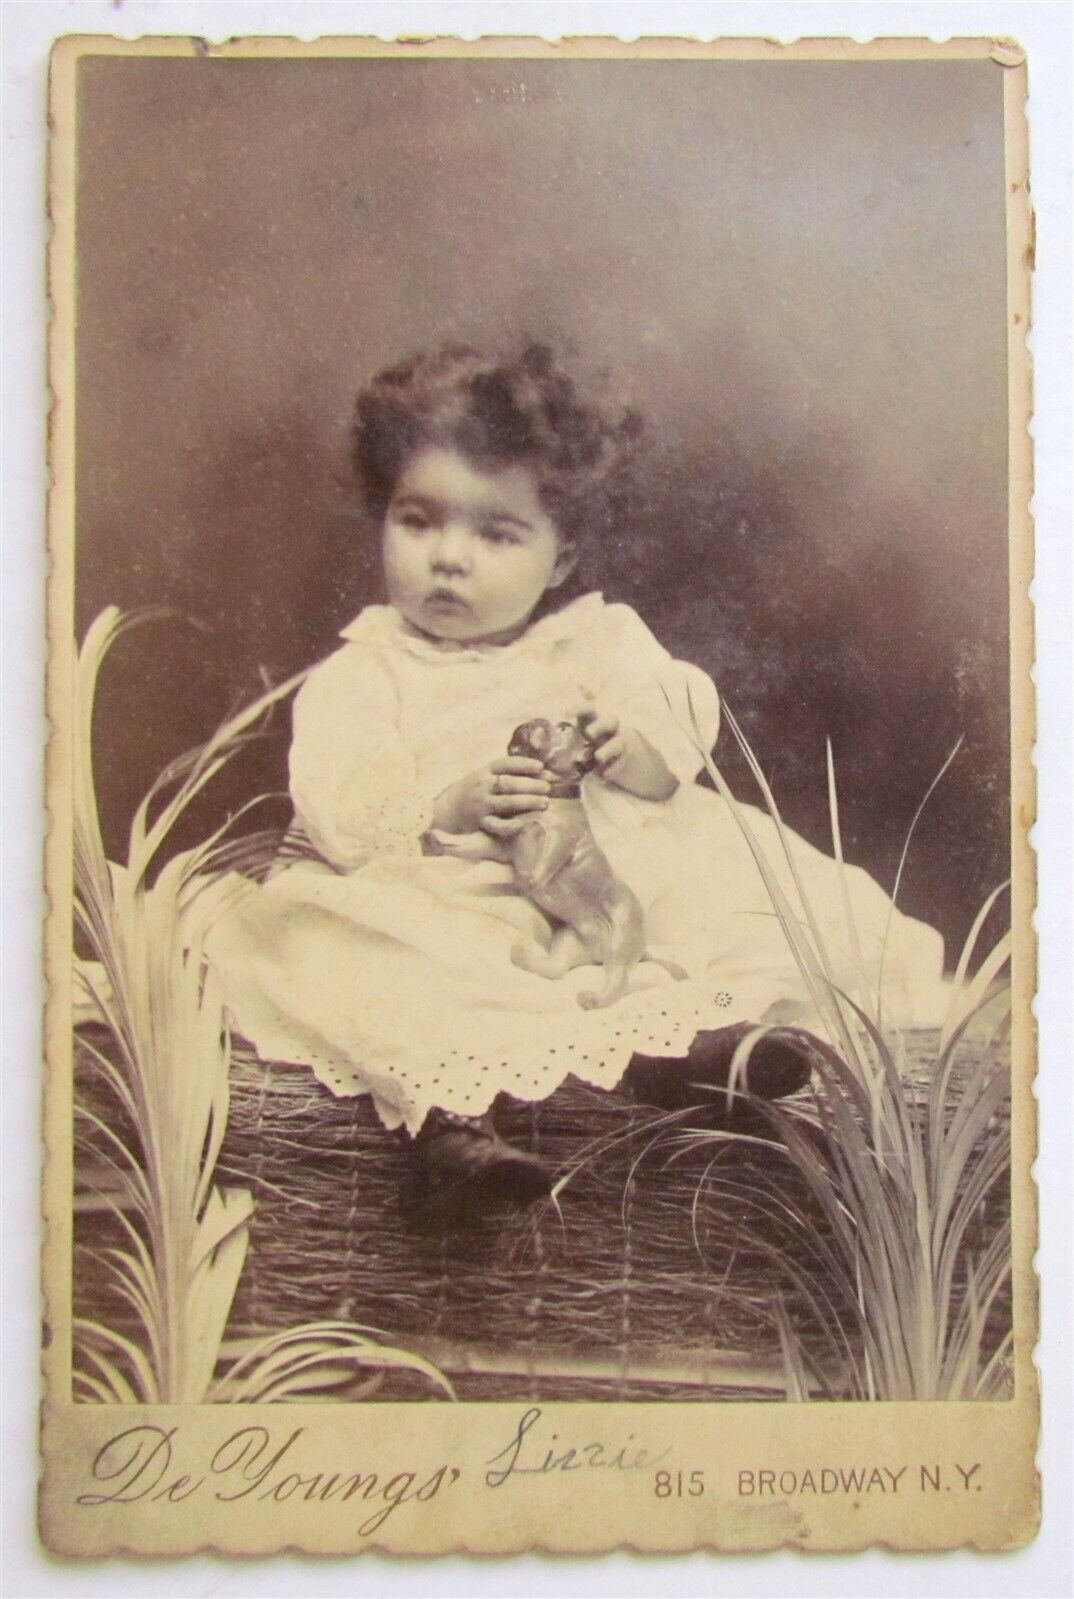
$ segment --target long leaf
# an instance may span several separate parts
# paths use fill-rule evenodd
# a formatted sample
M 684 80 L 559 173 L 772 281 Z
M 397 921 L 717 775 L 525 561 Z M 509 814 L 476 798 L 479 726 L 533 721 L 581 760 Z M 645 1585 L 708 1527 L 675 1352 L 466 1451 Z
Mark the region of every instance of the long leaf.
M 861 1003 L 865 1002 L 869 995 L 869 984 L 856 920 L 853 910 L 847 880 L 847 868 L 843 853 L 836 779 L 831 741 L 829 737 L 826 741 L 826 759 L 830 824 L 844 916 L 860 989 Z
M 144 1396 L 139 1395 L 126 1378 L 116 1363 L 111 1360 L 99 1349 L 83 1345 L 80 1351 L 81 1358 L 96 1366 L 101 1378 L 96 1378 L 85 1372 L 76 1369 L 73 1375 L 76 1382 L 81 1380 L 102 1403 L 136 1404 L 144 1401 Z
M 305 1369 L 305 1363 L 349 1361 L 358 1365 L 410 1370 L 424 1375 L 454 1399 L 454 1391 L 448 1379 L 434 1366 L 420 1356 L 377 1343 L 349 1323 L 312 1323 L 307 1326 L 268 1336 L 261 1345 L 246 1353 L 219 1385 L 220 1394 L 226 1394 L 230 1402 L 266 1402 L 264 1397 L 289 1369 L 297 1350 L 299 1365 Z
M 805 889 L 783 819 L 773 793 L 761 766 L 729 708 L 725 707 L 726 718 L 760 789 L 769 813 L 775 825 L 784 856 L 810 931 L 812 942 L 811 947 L 817 967 L 829 988 L 834 986 L 834 973 L 811 901 Z M 850 1059 L 854 1058 L 854 1042 L 844 1024 L 837 1004 L 831 1007 L 837 1019 L 838 1032 L 842 1037 Z
M 884 963 L 902 879 L 916 827 L 932 795 L 956 757 L 965 737 L 960 736 L 929 785 L 913 816 L 905 837 L 890 899 L 878 966 L 876 1010 L 877 1020 L 882 1022 L 882 992 Z
M 941 1031 L 940 1046 L 941 1053 L 945 1050 L 957 1024 L 956 1010 L 965 982 L 968 969 L 979 937 L 988 916 L 1002 893 L 1009 887 L 1010 879 L 1006 879 L 989 894 L 979 909 L 961 950 L 952 985 L 948 1011 Z
M 133 1341 L 93 1320 L 77 1316 L 72 1323 L 73 1332 L 80 1337 L 81 1351 L 84 1358 L 92 1356 L 100 1360 L 101 1351 L 95 1345 L 116 1351 L 128 1361 L 138 1381 L 139 1391 L 143 1402 L 149 1403 L 160 1402 L 155 1374 L 144 1352 Z
M 224 723 L 205 744 L 178 791 L 143 837 L 133 836 L 131 842 L 130 870 L 139 878 L 144 874 L 165 838 L 194 799 L 232 756 L 242 734 L 268 710 L 295 691 L 308 676 L 308 668 L 268 690 Z
M 236 840 L 233 830 L 262 799 L 251 800 L 193 849 L 166 862 L 150 887 L 147 873 L 183 814 L 229 760 L 256 736 L 255 725 L 305 679 L 300 672 L 230 716 L 201 747 L 171 761 L 137 807 L 131 824 L 125 865 L 105 860 L 92 769 L 93 710 L 100 666 L 127 622 L 111 607 L 91 625 L 78 659 L 75 779 L 75 918 L 102 973 L 80 972 L 87 996 L 114 1039 L 114 1054 L 87 1041 L 88 1052 L 131 1127 L 130 1145 L 91 1106 L 79 1104 L 79 1113 L 104 1141 L 106 1163 L 134 1202 L 140 1223 L 136 1229 L 112 1197 L 108 1202 L 130 1244 L 105 1258 L 117 1290 L 143 1323 L 147 1349 L 117 1331 L 82 1317 L 73 1325 L 82 1360 L 93 1369 L 79 1372 L 81 1391 L 97 1398 L 109 1393 L 184 1404 L 233 1393 L 245 1382 L 274 1397 L 298 1393 L 355 1365 L 409 1366 L 451 1391 L 446 1379 L 423 1359 L 372 1340 L 350 1325 L 325 1324 L 273 1337 L 230 1374 L 230 1389 L 220 1389 L 214 1374 L 246 1250 L 252 1201 L 246 1190 L 219 1189 L 212 1183 L 228 1117 L 230 1050 L 218 978 L 205 968 L 203 945 L 210 919 L 222 910 L 223 874 L 248 861 L 264 864 L 266 838 Z

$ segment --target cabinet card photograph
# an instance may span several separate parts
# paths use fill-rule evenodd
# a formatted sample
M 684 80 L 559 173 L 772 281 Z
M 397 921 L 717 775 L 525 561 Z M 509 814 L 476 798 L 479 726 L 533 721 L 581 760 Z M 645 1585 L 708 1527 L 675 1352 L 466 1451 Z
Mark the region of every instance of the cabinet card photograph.
M 43 1539 L 58 1554 L 575 1552 L 1015 1548 L 1037 1530 L 1033 862 L 1029 316 L 1032 249 L 1021 50 L 1011 41 L 483 41 L 66 39 L 51 66 L 49 775 Z

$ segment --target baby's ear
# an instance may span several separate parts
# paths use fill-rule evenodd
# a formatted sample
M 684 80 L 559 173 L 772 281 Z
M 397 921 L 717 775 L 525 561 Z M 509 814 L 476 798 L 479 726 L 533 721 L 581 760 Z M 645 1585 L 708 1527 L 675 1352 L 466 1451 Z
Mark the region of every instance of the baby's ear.
M 569 577 L 576 567 L 578 558 L 577 548 L 573 541 L 560 539 L 558 553 L 548 585 L 549 589 L 557 588 Z

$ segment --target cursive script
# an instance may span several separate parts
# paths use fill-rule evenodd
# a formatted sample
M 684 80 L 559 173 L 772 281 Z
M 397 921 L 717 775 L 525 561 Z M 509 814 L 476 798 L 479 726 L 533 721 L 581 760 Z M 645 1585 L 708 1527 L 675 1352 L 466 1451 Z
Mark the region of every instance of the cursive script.
M 499 1488 L 511 1477 L 547 1475 L 554 1472 L 587 1469 L 604 1469 L 634 1471 L 650 1468 L 668 1455 L 670 1446 L 658 1452 L 637 1444 L 632 1433 L 618 1446 L 600 1440 L 564 1445 L 555 1430 L 542 1439 L 536 1435 L 543 1413 L 540 1407 L 533 1406 L 523 1414 L 509 1443 L 486 1461 L 485 1483 L 490 1488 Z
M 430 1473 L 405 1469 L 391 1474 L 372 1471 L 325 1472 L 302 1462 L 299 1441 L 306 1429 L 296 1428 L 280 1442 L 263 1426 L 247 1426 L 234 1431 L 205 1459 L 183 1462 L 178 1427 L 164 1428 L 143 1423 L 114 1434 L 97 1450 L 90 1471 L 97 1488 L 78 1495 L 78 1504 L 89 1507 L 139 1502 L 177 1503 L 198 1495 L 229 1503 L 242 1499 L 313 1504 L 346 1503 L 356 1498 L 374 1507 L 357 1526 L 361 1537 L 375 1532 L 399 1507 L 411 1501 L 425 1504 L 461 1477 L 459 1468 L 442 1465 Z

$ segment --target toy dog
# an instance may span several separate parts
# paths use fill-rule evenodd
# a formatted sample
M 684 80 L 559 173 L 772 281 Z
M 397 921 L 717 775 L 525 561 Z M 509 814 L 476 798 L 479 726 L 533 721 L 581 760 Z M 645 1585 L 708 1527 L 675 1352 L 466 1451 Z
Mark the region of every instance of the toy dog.
M 580 722 L 537 718 L 517 727 L 510 741 L 507 754 L 541 760 L 551 785 L 547 809 L 529 814 L 524 825 L 511 839 L 497 839 L 482 831 L 459 836 L 432 829 L 425 837 L 426 851 L 474 861 L 495 860 L 512 866 L 516 887 L 558 924 L 547 951 L 522 943 L 511 950 L 514 964 L 549 979 L 561 978 L 578 965 L 593 963 L 604 967 L 601 990 L 580 992 L 578 1002 L 585 1009 L 607 1006 L 624 994 L 632 967 L 645 958 L 655 960 L 680 981 L 687 975 L 680 966 L 646 954 L 643 909 L 632 891 L 617 879 L 594 837 L 580 795 L 581 778 L 594 767 L 594 753 Z

